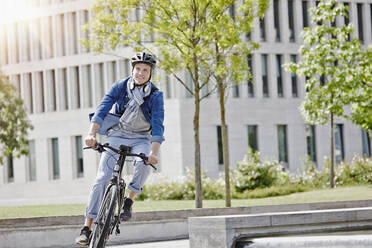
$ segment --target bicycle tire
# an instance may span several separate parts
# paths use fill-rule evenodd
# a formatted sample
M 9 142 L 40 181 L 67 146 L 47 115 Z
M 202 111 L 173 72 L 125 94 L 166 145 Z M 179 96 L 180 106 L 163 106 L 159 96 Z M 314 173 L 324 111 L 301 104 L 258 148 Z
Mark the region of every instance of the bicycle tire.
M 95 222 L 96 222 L 95 226 L 93 230 L 91 240 L 88 248 L 104 248 L 107 240 L 110 233 L 110 224 L 113 218 L 116 205 L 117 197 L 117 185 L 112 185 L 107 192 L 100 208 L 100 210 Z

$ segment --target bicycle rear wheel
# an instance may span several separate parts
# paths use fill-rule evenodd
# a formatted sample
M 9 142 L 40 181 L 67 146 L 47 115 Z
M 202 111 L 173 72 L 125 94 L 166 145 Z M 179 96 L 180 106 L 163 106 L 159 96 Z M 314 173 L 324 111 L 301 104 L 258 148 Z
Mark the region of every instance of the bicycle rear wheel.
M 104 248 L 109 235 L 110 235 L 110 225 L 114 217 L 114 211 L 116 206 L 117 196 L 117 190 L 118 190 L 116 185 L 112 185 L 108 190 L 103 200 L 97 217 L 95 222 L 95 226 L 93 230 L 91 240 L 88 248 Z

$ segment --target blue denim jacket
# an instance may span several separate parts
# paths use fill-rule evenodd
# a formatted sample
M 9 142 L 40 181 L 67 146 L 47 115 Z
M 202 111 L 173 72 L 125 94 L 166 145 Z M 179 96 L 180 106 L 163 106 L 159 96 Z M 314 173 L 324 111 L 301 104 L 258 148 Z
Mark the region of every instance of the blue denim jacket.
M 110 111 L 114 104 L 113 113 L 121 116 L 124 112 L 129 99 L 127 95 L 127 83 L 130 77 L 116 82 L 110 90 L 104 97 L 98 106 L 93 117 L 92 116 L 91 122 L 97 123 L 101 125 L 103 121 L 106 116 Z M 145 100 L 141 107 L 143 113 L 147 121 L 151 124 L 152 130 L 152 135 L 151 142 L 157 142 L 162 143 L 164 140 L 164 127 L 163 123 L 164 119 L 164 105 L 163 94 L 160 90 L 156 90 L 151 93 L 148 97 L 144 98 Z M 151 83 L 152 89 L 156 86 Z

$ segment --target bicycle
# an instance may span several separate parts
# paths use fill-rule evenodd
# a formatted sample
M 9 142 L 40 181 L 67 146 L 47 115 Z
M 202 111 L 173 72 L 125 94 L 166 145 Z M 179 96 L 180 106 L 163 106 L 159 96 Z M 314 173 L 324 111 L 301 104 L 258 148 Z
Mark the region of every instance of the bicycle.
M 104 144 L 97 143 L 96 148 L 86 147 L 83 149 L 94 149 L 100 153 L 104 152 L 107 148 L 120 155 L 113 170 L 113 174 L 107 187 L 97 216 L 94 222 L 94 227 L 90 239 L 89 248 L 104 248 L 109 237 L 115 229 L 115 235 L 120 235 L 119 223 L 120 225 L 120 215 L 124 202 L 124 196 L 126 184 L 124 180 L 121 176 L 122 170 L 127 156 L 138 157 L 142 159 L 147 165 L 147 157 L 144 153 L 136 154 L 130 153 L 130 147 L 122 145 L 118 149 L 111 147 L 108 143 Z M 156 170 L 157 169 L 153 165 L 149 164 Z M 117 213 L 114 214 L 116 207 Z

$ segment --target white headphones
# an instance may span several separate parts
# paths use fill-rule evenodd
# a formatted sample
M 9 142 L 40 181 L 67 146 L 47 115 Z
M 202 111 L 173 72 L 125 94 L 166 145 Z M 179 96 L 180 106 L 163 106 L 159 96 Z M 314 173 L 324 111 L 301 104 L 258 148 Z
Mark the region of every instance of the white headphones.
M 133 90 L 135 86 L 134 80 L 130 80 L 129 84 L 130 83 L 129 87 L 131 91 L 132 90 Z M 143 91 L 146 92 L 147 92 L 149 87 L 151 88 L 151 84 L 147 84 L 147 82 L 144 88 L 143 86 Z

